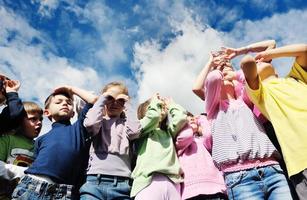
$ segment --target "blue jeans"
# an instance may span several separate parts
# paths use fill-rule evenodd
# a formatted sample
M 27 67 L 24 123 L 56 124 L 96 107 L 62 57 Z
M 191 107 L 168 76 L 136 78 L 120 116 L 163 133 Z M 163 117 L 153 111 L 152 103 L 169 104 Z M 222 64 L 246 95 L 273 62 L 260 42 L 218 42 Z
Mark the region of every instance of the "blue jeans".
M 131 182 L 129 178 L 125 177 L 111 176 L 107 175 L 103 175 L 97 174 L 99 175 L 88 175 L 86 181 L 86 182 L 80 189 L 80 199 L 83 200 L 130 200 L 130 192 L 131 188 L 130 183 Z
M 242 200 L 258 200 L 262 199 L 275 200 L 290 200 L 292 199 L 289 187 L 285 176 L 283 171 L 278 164 L 269 166 L 240 171 L 239 172 L 227 173 L 225 175 L 225 180 L 229 199 Z
M 72 185 L 60 184 L 50 184 L 46 182 L 38 180 L 26 175 L 26 176 L 22 178 L 12 194 L 12 199 L 25 200 L 64 200 L 77 199 L 77 195 L 72 193 L 73 191 L 73 187 Z

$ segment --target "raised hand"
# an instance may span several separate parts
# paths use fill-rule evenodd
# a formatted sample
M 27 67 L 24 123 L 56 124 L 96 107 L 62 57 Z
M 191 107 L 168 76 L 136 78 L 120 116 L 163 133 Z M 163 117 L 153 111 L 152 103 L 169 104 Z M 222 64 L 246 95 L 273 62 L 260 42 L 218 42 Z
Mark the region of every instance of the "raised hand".
M 54 94 L 61 93 L 66 93 L 70 96 L 74 95 L 73 94 L 73 90 L 71 86 L 66 85 L 64 86 L 60 86 L 55 88 L 53 92 Z
M 21 85 L 19 81 L 15 80 L 10 80 L 6 79 L 4 82 L 5 89 L 6 93 L 11 92 L 17 92 L 19 89 Z
M 255 60 L 257 61 L 264 62 L 269 62 L 273 59 L 272 58 L 268 51 L 270 50 L 267 51 L 263 51 L 259 53 L 255 56 Z
M 238 49 L 227 47 L 221 47 L 221 50 L 226 54 L 226 58 L 229 59 L 231 59 L 241 54 L 238 53 L 240 53 Z

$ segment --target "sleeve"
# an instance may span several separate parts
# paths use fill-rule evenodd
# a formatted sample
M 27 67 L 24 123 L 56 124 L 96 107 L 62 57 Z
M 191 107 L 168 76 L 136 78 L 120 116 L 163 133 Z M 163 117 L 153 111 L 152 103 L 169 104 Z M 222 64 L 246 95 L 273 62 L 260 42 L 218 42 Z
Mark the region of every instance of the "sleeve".
M 89 109 L 85 116 L 84 121 L 84 126 L 89 133 L 93 135 L 94 135 L 98 134 L 102 125 L 104 108 L 105 97 L 102 95 L 101 95 L 93 106 L 93 107 Z M 85 110 L 81 111 L 84 112 L 84 111 Z M 82 117 L 81 115 L 80 117 Z
M 24 171 L 28 168 L 24 167 L 18 166 L 10 164 L 6 164 L 5 162 L 1 161 L 0 162 L 0 178 L 2 178 L 6 180 L 12 180 L 18 178 L 22 178 L 20 177 L 24 176 Z
M 262 90 L 263 92 L 262 83 L 260 78 L 258 75 L 259 83 L 259 88 L 256 90 L 251 89 L 247 83 L 245 84 L 245 88 L 248 95 L 248 96 L 255 105 L 259 105 L 263 100 Z
M 211 153 L 212 151 L 212 141 L 211 126 L 206 117 L 204 116 L 199 116 L 197 122 L 200 127 L 201 125 L 201 127 L 203 138 L 204 139 L 203 142 L 204 147 Z
M 307 83 L 307 72 L 296 62 L 295 61 L 291 69 L 291 70 L 287 76 L 289 77 L 293 77 L 294 78 L 304 82 L 306 85 Z
M 206 96 L 205 103 L 205 108 L 207 115 L 209 119 L 212 119 L 216 113 L 217 113 L 220 99 L 220 96 L 223 76 L 221 72 L 218 70 L 214 70 L 209 73 L 204 85 L 205 87 L 206 94 L 204 95 Z
M 7 105 L 3 110 L 0 115 L 0 132 L 4 132 L 10 130 L 8 129 L 13 128 L 17 127 L 21 121 L 22 119 L 26 114 L 24 107 L 21 100 L 18 96 L 18 93 L 14 92 L 10 92 L 6 94 L 7 98 Z M 15 126 L 15 127 L 8 127 L 8 124 L 11 124 Z
M 174 137 L 176 137 L 177 133 L 185 126 L 188 120 L 187 119 L 187 113 L 185 109 L 181 106 L 178 104 L 173 103 L 169 106 L 168 117 L 169 117 L 168 122 L 169 120 L 168 128 L 168 132 Z
M 145 115 L 144 118 L 141 119 L 140 122 L 142 128 L 141 132 L 140 137 L 142 137 L 148 134 L 152 131 L 156 129 L 159 125 L 160 118 L 161 116 L 162 102 L 156 98 L 153 98 L 150 103 L 148 107 Z
M 5 162 L 7 161 L 7 157 L 9 148 L 9 136 L 7 135 L 2 135 L 4 136 L 0 136 L 0 160 Z
M 136 113 L 136 111 L 129 106 L 128 105 L 127 111 L 125 113 L 126 117 L 126 121 L 124 130 L 126 134 L 129 139 L 130 140 L 137 139 L 140 135 L 140 134 L 142 127 L 140 122 L 137 118 Z
M 194 134 L 192 129 L 189 124 L 186 124 L 184 128 L 179 132 L 176 139 L 176 143 L 175 143 L 178 156 L 182 155 L 185 150 L 191 145 L 194 140 Z

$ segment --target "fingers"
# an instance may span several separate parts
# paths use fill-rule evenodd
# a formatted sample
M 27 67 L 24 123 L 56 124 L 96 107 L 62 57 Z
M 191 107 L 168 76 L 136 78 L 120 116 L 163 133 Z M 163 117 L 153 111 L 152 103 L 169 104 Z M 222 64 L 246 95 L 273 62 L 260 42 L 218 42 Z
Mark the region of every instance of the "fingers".
M 74 95 L 73 94 L 71 86 L 58 86 L 60 87 L 56 87 L 53 91 L 54 94 L 61 93 L 65 93 L 69 95 L 70 96 Z
M 6 92 L 17 92 L 19 89 L 21 85 L 19 81 L 17 80 L 5 80 L 4 83 L 5 88 Z

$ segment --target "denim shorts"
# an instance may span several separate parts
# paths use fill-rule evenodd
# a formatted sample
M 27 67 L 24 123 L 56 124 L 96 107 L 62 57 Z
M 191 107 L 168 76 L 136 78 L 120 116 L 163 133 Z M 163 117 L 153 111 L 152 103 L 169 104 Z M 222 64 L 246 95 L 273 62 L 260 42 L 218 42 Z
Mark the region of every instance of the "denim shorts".
M 40 199 L 49 200 L 54 199 L 58 200 L 71 199 L 75 199 L 76 195 L 74 192 L 73 194 L 74 188 L 72 185 L 60 184 L 51 184 L 47 182 L 35 179 L 27 175 L 26 176 L 22 178 L 12 194 L 12 199 L 27 200 L 31 199 L 32 200 Z

